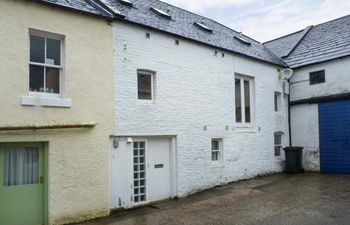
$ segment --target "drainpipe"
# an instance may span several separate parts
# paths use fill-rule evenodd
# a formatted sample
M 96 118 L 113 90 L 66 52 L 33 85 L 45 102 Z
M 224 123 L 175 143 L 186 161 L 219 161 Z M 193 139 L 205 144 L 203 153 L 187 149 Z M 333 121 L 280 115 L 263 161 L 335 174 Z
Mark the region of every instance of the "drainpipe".
M 280 77 L 281 79 L 286 81 L 288 85 L 289 92 L 288 93 L 288 123 L 289 141 L 289 145 L 292 146 L 292 142 L 291 125 L 291 121 L 290 98 L 291 91 L 290 82 L 291 84 L 290 80 L 293 75 L 294 71 L 290 68 L 279 69 Z
M 287 80 L 289 90 L 288 99 L 288 125 L 289 139 L 289 143 L 290 147 L 294 146 L 292 144 L 292 137 L 291 122 L 291 111 L 290 107 L 291 109 L 290 100 L 291 89 L 290 84 L 290 79 Z

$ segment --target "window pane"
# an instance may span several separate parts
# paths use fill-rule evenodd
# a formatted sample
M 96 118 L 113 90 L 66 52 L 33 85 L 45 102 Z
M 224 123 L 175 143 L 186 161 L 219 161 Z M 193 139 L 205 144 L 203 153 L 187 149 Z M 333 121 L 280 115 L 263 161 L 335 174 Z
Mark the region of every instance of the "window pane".
M 45 55 L 45 38 L 37 36 L 31 35 L 30 36 L 30 61 L 33 62 L 41 63 L 45 63 L 45 59 L 44 61 Z
M 242 122 L 241 107 L 241 92 L 240 79 L 235 79 L 235 104 L 236 118 L 236 122 Z
M 152 77 L 151 75 L 139 74 L 138 75 L 138 99 L 147 100 L 152 100 Z
M 251 122 L 251 109 L 250 104 L 251 106 L 250 101 L 250 82 L 246 80 L 244 80 L 244 93 L 245 109 L 245 122 L 247 123 Z
M 216 152 L 212 152 L 212 161 L 218 161 L 219 159 L 219 155 L 218 157 L 219 153 L 218 151 L 214 151 Z
M 275 146 L 275 156 L 280 156 L 281 154 L 281 146 Z
M 277 145 L 281 145 L 282 143 L 282 135 L 280 134 L 275 134 L 274 137 L 274 144 Z
M 217 140 L 212 140 L 212 150 L 219 150 L 219 141 Z
M 321 71 L 311 72 L 310 75 L 310 85 L 318 84 L 321 83 L 325 83 L 325 71 L 323 70 Z
M 39 148 L 8 148 L 4 150 L 3 169 L 4 173 L 3 180 L 3 185 L 6 186 L 23 185 L 30 184 L 34 184 L 39 182 Z
M 47 50 L 46 63 L 48 64 L 57 65 L 61 65 L 60 58 L 60 40 L 58 40 L 47 38 Z
M 60 85 L 59 87 L 60 81 L 59 73 L 60 75 L 59 69 L 53 68 L 46 68 L 46 92 L 50 93 L 54 93 L 58 94 L 59 93 Z
M 30 78 L 29 76 L 30 81 L 30 85 L 29 90 L 33 92 L 44 92 L 44 67 L 30 65 Z
M 278 110 L 278 101 L 279 95 L 276 93 L 275 92 L 274 99 L 274 104 L 275 112 L 278 112 L 279 108 Z

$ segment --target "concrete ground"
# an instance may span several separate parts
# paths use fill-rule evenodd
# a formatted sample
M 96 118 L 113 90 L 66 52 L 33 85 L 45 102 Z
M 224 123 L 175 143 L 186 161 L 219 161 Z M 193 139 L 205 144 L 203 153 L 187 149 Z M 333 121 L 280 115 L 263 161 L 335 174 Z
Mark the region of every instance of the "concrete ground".
M 320 225 L 350 225 L 350 175 L 342 175 L 311 173 L 294 175 L 278 174 L 235 183 L 225 186 L 219 187 L 197 194 L 182 199 L 174 200 L 138 209 L 126 211 L 109 217 L 79 224 L 83 225 L 200 225 Z

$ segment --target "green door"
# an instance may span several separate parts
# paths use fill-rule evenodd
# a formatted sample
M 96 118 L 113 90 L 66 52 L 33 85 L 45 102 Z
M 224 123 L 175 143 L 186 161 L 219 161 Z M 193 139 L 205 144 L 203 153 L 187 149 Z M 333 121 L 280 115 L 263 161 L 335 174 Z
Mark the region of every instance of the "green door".
M 45 224 L 44 219 L 44 186 L 43 182 L 44 174 L 44 160 L 43 145 L 38 143 L 10 143 L 6 144 L 0 144 L 0 225 L 38 225 Z

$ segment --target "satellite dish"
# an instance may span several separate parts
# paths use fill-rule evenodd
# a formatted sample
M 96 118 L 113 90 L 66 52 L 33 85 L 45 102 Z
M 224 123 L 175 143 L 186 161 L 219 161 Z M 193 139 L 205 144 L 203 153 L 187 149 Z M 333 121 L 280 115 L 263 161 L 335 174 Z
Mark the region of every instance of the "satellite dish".
M 287 80 L 289 80 L 292 76 L 294 72 L 293 70 L 289 68 L 284 68 L 286 69 L 281 69 L 280 72 L 280 78 Z

